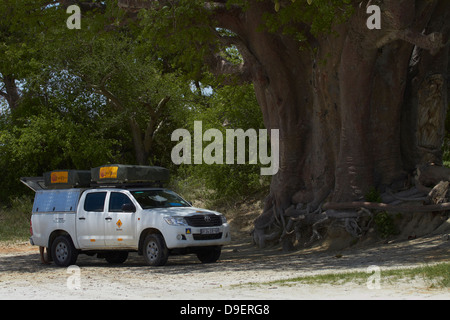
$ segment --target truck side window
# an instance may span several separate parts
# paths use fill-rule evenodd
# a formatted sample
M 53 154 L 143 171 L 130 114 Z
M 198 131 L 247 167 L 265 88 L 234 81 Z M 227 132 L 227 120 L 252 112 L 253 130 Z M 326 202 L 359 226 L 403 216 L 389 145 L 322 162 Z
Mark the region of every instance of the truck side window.
M 116 192 L 112 192 L 110 196 L 109 207 L 109 212 L 123 212 L 122 207 L 125 204 L 132 204 L 132 202 L 126 194 Z
M 106 192 L 96 192 L 94 193 L 90 193 L 86 195 L 86 197 L 84 205 L 84 209 L 85 211 L 96 212 L 103 212 L 104 210 L 104 204 L 106 196 Z

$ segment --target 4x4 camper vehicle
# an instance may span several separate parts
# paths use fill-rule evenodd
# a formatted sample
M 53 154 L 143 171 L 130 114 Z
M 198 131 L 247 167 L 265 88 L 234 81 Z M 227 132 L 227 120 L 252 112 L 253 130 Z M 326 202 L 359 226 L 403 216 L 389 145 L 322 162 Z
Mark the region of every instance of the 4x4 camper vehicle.
M 225 217 L 217 212 L 193 207 L 190 203 L 172 191 L 161 187 L 162 182 L 168 180 L 169 175 L 168 170 L 160 167 L 113 165 L 108 165 L 85 171 L 65 170 L 45 173 L 44 177 L 22 178 L 21 181 L 36 192 L 31 219 L 31 244 L 41 247 L 42 251 L 46 248 L 49 261 L 53 261 L 56 265 L 64 267 L 75 264 L 79 254 L 83 253 L 105 259 L 111 263 L 123 263 L 127 258 L 129 252 L 137 252 L 144 257 L 148 264 L 154 266 L 165 265 L 170 254 L 180 254 L 195 253 L 201 262 L 210 263 L 217 261 L 220 256 L 222 246 L 230 242 L 230 230 Z

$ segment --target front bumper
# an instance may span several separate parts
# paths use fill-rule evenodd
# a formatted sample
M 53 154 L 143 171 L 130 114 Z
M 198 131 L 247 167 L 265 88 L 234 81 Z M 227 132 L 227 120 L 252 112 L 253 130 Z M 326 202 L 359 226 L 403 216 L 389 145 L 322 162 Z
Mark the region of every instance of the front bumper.
M 220 246 L 228 244 L 231 242 L 231 236 L 228 224 L 224 224 L 217 227 L 202 227 L 180 226 L 171 226 L 165 231 L 169 231 L 164 234 L 163 233 L 166 244 L 169 249 L 190 247 L 211 246 Z

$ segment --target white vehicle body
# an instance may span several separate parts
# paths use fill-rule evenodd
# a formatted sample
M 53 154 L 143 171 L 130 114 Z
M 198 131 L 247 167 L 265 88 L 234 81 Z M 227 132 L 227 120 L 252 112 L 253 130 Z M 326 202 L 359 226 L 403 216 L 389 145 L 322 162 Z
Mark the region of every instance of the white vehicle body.
M 96 188 L 88 189 L 40 190 L 36 194 L 31 221 L 32 229 L 31 244 L 42 247 L 46 247 L 53 257 L 67 246 L 74 247 L 77 253 L 102 253 L 117 251 L 129 252 L 136 251 L 140 254 L 149 255 L 164 251 L 169 254 L 178 253 L 197 253 L 208 248 L 214 248 L 220 252 L 220 247 L 231 242 L 229 226 L 224 216 L 217 212 L 193 207 L 186 201 L 172 191 L 161 188 L 137 188 L 133 189 L 119 188 Z M 179 202 L 169 204 L 164 207 L 157 207 L 145 208 L 142 201 L 138 201 L 136 197 L 143 197 L 148 195 L 157 200 L 174 195 L 180 198 Z M 53 242 L 61 235 L 70 240 L 73 244 L 55 247 Z M 162 236 L 162 245 L 157 246 L 158 241 L 154 240 L 147 243 L 145 238 L 151 235 Z M 164 265 L 165 261 L 154 263 L 154 265 Z M 63 265 L 67 263 L 59 263 L 55 259 L 56 264 Z

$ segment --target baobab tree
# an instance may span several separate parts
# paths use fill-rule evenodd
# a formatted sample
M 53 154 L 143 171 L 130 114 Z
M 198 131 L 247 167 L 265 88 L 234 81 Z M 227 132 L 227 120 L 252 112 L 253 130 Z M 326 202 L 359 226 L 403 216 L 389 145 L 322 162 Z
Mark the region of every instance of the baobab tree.
M 250 0 L 246 1 L 232 0 L 201 1 L 163 0 L 156 1 L 119 0 L 119 6 L 130 11 L 144 9 L 157 15 L 167 11 L 167 29 L 158 27 L 168 42 L 178 33 L 189 39 L 196 38 L 185 36 L 197 29 L 187 27 L 186 21 L 210 31 L 209 37 L 198 34 L 197 49 L 202 48 L 203 60 L 215 75 L 233 74 L 238 81 L 252 82 L 267 129 L 280 129 L 280 171 L 273 177 L 263 213 L 255 222 L 254 240 L 262 247 L 268 240 L 281 239 L 288 241 L 297 223 L 315 224 L 328 216 L 321 213 L 325 203 L 343 203 L 363 201 L 368 191 L 374 188 L 380 192 L 405 190 L 411 183 L 411 176 L 416 168 L 429 163 L 441 164 L 448 94 L 450 4 L 449 0 L 351 0 L 347 1 L 333 0 Z M 241 63 L 231 63 L 220 49 L 231 46 L 237 47 L 242 57 Z M 177 21 L 177 13 L 183 6 L 197 12 L 197 19 Z M 191 46 L 196 41 L 186 41 Z

